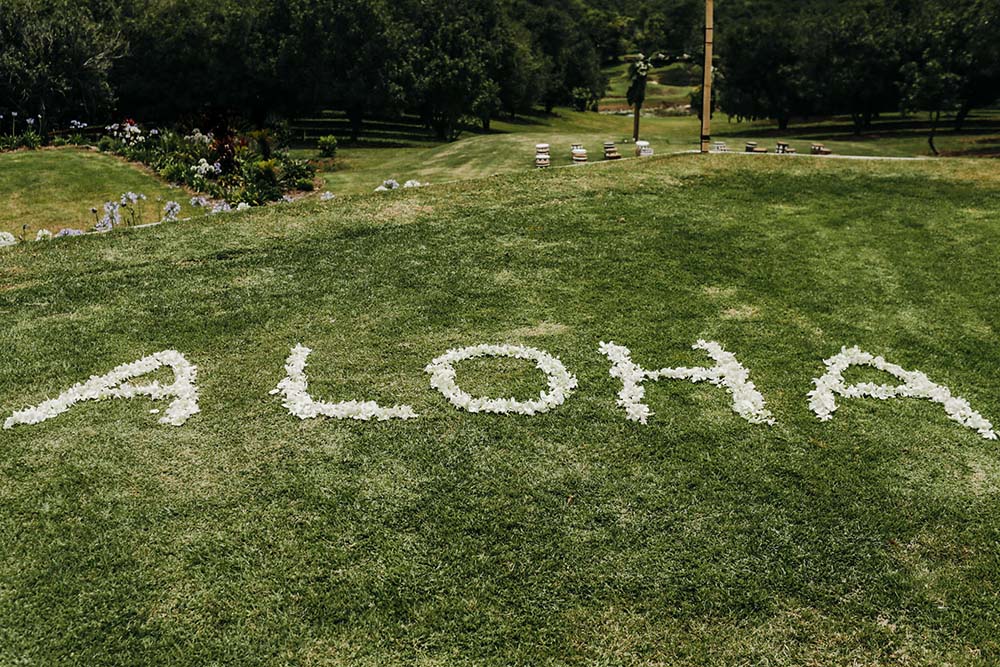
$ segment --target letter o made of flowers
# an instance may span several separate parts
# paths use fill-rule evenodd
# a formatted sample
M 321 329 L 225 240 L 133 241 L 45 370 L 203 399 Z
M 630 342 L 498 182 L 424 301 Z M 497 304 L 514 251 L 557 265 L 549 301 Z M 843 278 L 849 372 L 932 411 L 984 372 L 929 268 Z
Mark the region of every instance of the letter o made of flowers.
M 451 350 L 433 360 L 424 370 L 431 375 L 430 384 L 442 394 L 456 408 L 475 413 L 514 414 L 531 415 L 546 412 L 562 404 L 577 385 L 577 379 L 569 373 L 560 360 L 545 351 L 527 346 L 483 344 Z M 519 400 L 511 398 L 474 397 L 457 386 L 454 364 L 461 361 L 480 357 L 504 357 L 534 361 L 537 368 L 546 374 L 548 382 L 548 391 L 541 391 L 537 400 Z

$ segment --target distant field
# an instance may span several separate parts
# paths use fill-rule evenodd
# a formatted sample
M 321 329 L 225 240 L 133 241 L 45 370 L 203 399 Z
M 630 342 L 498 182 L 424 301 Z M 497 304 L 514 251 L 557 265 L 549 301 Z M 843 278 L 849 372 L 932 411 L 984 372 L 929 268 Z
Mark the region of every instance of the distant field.
M 1000 242 L 1000 170 L 989 160 L 874 162 L 720 156 L 661 157 L 539 173 L 523 166 L 514 174 L 408 191 L 281 205 L 148 229 L 0 249 L 0 416 L 53 397 L 74 383 L 159 350 L 178 349 L 197 365 L 201 411 L 180 428 L 160 425 L 150 411 L 167 403 L 140 399 L 84 403 L 45 423 L 0 431 L 0 665 L 591 666 L 988 667 L 1000 664 L 1000 451 L 927 400 L 842 399 L 833 421 L 822 423 L 808 409 L 806 396 L 827 357 L 854 343 L 946 385 L 1000 425 L 1000 294 L 995 285 Z M 485 342 L 529 344 L 559 356 L 580 381 L 576 392 L 553 412 L 533 417 L 460 413 L 430 386 L 423 366 L 446 349 Z M 727 393 L 710 385 L 668 380 L 649 385 L 646 398 L 655 414 L 646 427 L 625 420 L 599 341 L 615 340 L 647 368 L 708 363 L 688 346 L 700 338 L 719 341 L 744 364 L 779 422 L 773 427 L 750 424 L 733 413 Z M 289 348 L 299 342 L 316 350 L 308 368 L 313 395 L 327 401 L 365 399 L 413 405 L 418 421 L 369 423 L 298 420 L 269 392 L 282 377 Z M 459 382 L 476 395 L 535 397 L 544 381 L 530 364 L 483 359 L 458 365 Z M 847 381 L 894 382 L 884 374 L 853 369 Z
M 119 199 L 122 193 L 130 191 L 145 194 L 148 198 L 144 206 L 145 222 L 158 221 L 166 201 L 175 200 L 182 204 L 182 217 L 198 213 L 188 205 L 189 196 L 183 189 L 173 188 L 154 175 L 122 160 L 90 150 L 71 148 L 0 153 L 0 230 L 21 234 L 23 225 L 27 224 L 30 238 L 42 228 L 55 232 L 65 228 L 85 229 L 93 226 L 95 222 L 91 207 L 101 208 L 104 202 Z
M 570 144 L 580 141 L 590 152 L 590 160 L 601 160 L 603 141 L 620 141 L 622 154 L 631 155 L 631 117 L 558 109 L 555 115 L 524 117 L 515 122 L 494 121 L 491 133 L 467 132 L 456 142 L 402 141 L 392 147 L 344 144 L 332 169 L 323 172 L 324 187 L 340 194 L 370 192 L 385 179 L 393 178 L 401 182 L 411 179 L 436 183 L 533 169 L 534 145 L 542 141 L 551 145 L 553 166 L 571 165 Z M 883 118 L 872 131 L 856 137 L 849 122 L 841 119 L 795 123 L 783 133 L 766 122 L 738 123 L 718 114 L 713 122 L 713 138 L 727 142 L 731 149 L 741 151 L 749 139 L 771 149 L 779 138 L 788 141 L 801 153 L 808 153 L 812 142 L 822 142 L 837 154 L 884 156 L 930 156 L 923 117 L 901 118 L 896 115 Z M 961 134 L 943 127 L 936 144 L 944 154 L 956 156 L 1000 155 L 1000 112 L 975 112 Z M 640 136 L 650 141 L 658 153 L 698 149 L 699 121 L 695 116 L 665 117 L 643 117 Z M 301 157 L 316 157 L 316 150 L 302 147 L 294 152 Z
M 690 95 L 697 87 L 678 83 L 686 78 L 681 65 L 675 65 L 668 68 L 655 68 L 647 80 L 647 87 L 644 108 L 647 113 L 670 110 L 690 104 Z M 603 70 L 609 78 L 609 88 L 599 105 L 601 111 L 619 110 L 628 110 L 627 91 L 629 86 L 628 63 L 622 63 Z M 672 85 L 661 83 L 659 79 L 665 75 L 676 82 Z

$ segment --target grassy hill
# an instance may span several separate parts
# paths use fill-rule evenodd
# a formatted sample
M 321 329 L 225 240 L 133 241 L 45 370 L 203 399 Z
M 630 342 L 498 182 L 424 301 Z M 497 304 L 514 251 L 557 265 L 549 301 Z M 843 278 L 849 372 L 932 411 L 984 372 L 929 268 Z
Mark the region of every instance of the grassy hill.
M 321 174 L 325 188 L 340 194 L 367 193 L 390 177 L 402 182 L 412 179 L 434 183 L 532 170 L 536 143 L 550 143 L 554 165 L 571 165 L 570 146 L 576 142 L 584 144 L 592 161 L 601 160 L 603 141 L 620 141 L 623 155 L 631 151 L 632 118 L 618 115 L 576 112 L 560 108 L 554 116 L 521 117 L 516 123 L 495 120 L 489 133 L 466 132 L 456 143 L 441 143 L 417 139 L 387 146 L 382 142 L 343 146 L 335 163 Z M 822 142 L 838 154 L 872 156 L 929 156 L 926 124 L 922 118 L 892 116 L 881 119 L 872 131 L 858 137 L 847 119 L 839 118 L 799 122 L 783 133 L 767 122 L 737 123 L 719 114 L 713 124 L 713 138 L 727 142 L 732 150 L 742 151 L 746 141 L 752 140 L 772 150 L 778 139 L 789 141 L 798 151 L 808 153 L 812 142 Z M 974 114 L 963 132 L 943 131 L 937 141 L 938 149 L 950 156 L 1000 155 L 1000 112 L 985 111 Z M 640 134 L 660 153 L 698 149 L 699 121 L 695 116 L 667 117 L 643 117 Z M 303 148 L 294 152 L 300 157 L 317 157 L 314 148 Z
M 0 230 L 21 235 L 23 225 L 28 225 L 28 236 L 33 238 L 36 230 L 45 229 L 56 232 L 64 228 L 88 229 L 96 223 L 90 208 L 100 208 L 106 201 L 119 199 L 122 193 L 131 191 L 148 195 L 142 210 L 146 223 L 160 219 L 166 201 L 173 200 L 182 203 L 182 215 L 187 216 L 199 213 L 186 205 L 189 195 L 182 189 L 170 186 L 153 174 L 123 160 L 91 150 L 70 148 L 35 151 L 20 151 L 0 154 Z
M 46 423 L 0 432 L 0 664 L 614 665 L 989 665 L 999 661 L 1000 463 L 996 446 L 953 422 L 930 401 L 844 399 L 832 422 L 820 423 L 807 409 L 806 395 L 828 356 L 853 343 L 945 384 L 995 423 L 1000 422 L 1000 300 L 994 282 L 1000 239 L 1000 175 L 989 161 L 861 162 L 733 156 L 683 156 L 502 176 L 422 189 L 285 205 L 147 229 L 0 250 L 0 416 L 55 395 L 74 383 L 161 349 L 175 348 L 197 365 L 202 411 L 181 428 L 160 426 L 148 399 L 83 404 Z M 561 357 L 580 385 L 564 406 L 536 418 L 461 414 L 430 388 L 423 367 L 446 349 L 483 342 L 513 342 L 537 346 Z M 654 416 L 647 427 L 625 421 L 598 342 L 614 339 L 647 367 L 706 364 L 689 346 L 698 338 L 718 340 L 746 365 L 779 424 L 750 425 L 732 412 L 725 392 L 707 385 L 663 380 L 647 389 Z M 272 395 L 290 347 L 300 342 L 315 350 L 308 369 L 314 396 L 411 404 L 421 419 L 386 423 L 298 421 Z M 475 394 L 531 396 L 544 385 L 529 364 L 482 360 L 458 366 L 461 385 Z M 849 381 L 885 377 L 852 370 Z

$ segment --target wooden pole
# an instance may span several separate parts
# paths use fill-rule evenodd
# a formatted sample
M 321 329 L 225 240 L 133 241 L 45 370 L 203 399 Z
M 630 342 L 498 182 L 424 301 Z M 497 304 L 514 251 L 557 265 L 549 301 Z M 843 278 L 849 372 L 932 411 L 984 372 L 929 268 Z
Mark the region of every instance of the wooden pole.
M 712 71 L 712 59 L 714 24 L 713 0 L 706 0 L 705 38 L 704 51 L 704 68 L 701 134 L 701 153 L 709 153 L 710 145 L 711 95 Z

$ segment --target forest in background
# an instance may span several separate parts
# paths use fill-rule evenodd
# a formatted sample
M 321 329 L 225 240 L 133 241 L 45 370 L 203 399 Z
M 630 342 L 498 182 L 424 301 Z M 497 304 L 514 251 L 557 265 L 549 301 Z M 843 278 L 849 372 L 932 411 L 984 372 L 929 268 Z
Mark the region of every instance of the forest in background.
M 602 68 L 634 53 L 662 53 L 671 60 L 690 63 L 690 81 L 699 79 L 704 3 L 699 0 L 428 0 L 98 0 L 0 0 L 0 114 L 39 117 L 41 127 L 62 127 L 71 120 L 99 123 L 131 116 L 164 124 L 212 124 L 239 121 L 259 127 L 324 108 L 345 111 L 356 134 L 367 118 L 415 114 L 442 139 L 456 138 L 463 126 L 563 106 L 593 110 L 608 86 Z M 716 3 L 715 108 L 737 119 L 773 119 L 783 128 L 794 118 L 849 114 L 860 132 L 882 113 L 901 110 L 949 117 L 959 125 L 972 109 L 995 104 L 1000 94 L 1000 4 L 993 0 L 810 0 L 792 3 L 775 0 L 722 0 Z M 698 94 L 693 94 L 693 111 L 700 114 Z

